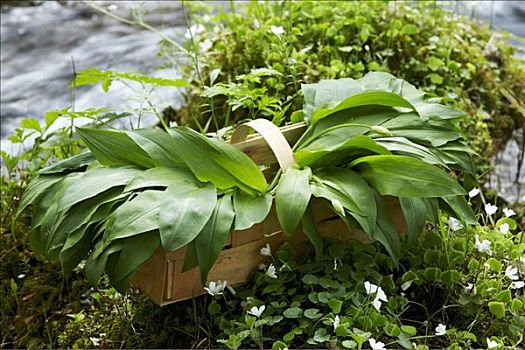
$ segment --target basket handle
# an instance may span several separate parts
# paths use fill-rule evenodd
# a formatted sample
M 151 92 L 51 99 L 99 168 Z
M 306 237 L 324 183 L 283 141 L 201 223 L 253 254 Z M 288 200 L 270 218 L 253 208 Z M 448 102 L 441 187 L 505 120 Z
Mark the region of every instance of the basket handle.
M 295 163 L 293 152 L 288 142 L 282 133 L 279 127 L 265 119 L 256 119 L 240 125 L 235 129 L 231 137 L 230 142 L 232 144 L 241 142 L 247 139 L 249 129 L 252 129 L 259 133 L 269 146 L 276 158 L 281 168 L 284 172 Z

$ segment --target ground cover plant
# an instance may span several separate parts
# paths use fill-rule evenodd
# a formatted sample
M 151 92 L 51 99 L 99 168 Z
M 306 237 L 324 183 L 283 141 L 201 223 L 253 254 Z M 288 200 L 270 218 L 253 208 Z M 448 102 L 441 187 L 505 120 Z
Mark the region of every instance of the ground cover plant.
M 2 152 L 2 216 L 0 266 L 1 290 L 1 347 L 63 348 L 195 348 L 238 347 L 395 348 L 485 348 L 522 347 L 525 320 L 523 288 L 524 272 L 523 208 L 516 204 L 511 209 L 496 195 L 474 189 L 470 153 L 458 128 L 468 131 L 470 144 L 482 157 L 489 154 L 489 130 L 497 146 L 519 124 L 523 85 L 522 63 L 511 57 L 513 50 L 486 29 L 461 17 L 443 21 L 444 12 L 432 3 L 402 4 L 372 2 L 356 3 L 321 3 L 316 11 L 308 2 L 249 4 L 247 11 L 236 1 L 232 10 L 213 17 L 203 4 L 185 3 L 198 15 L 188 21 L 188 43 L 182 48 L 167 40 L 162 41 L 161 54 L 177 63 L 181 51 L 191 58 L 185 77 L 191 82 L 92 69 L 77 74 L 73 86 L 100 83 L 107 92 L 116 80 L 136 82 L 143 87 L 161 86 L 186 87 L 190 106 L 174 116 L 177 121 L 195 126 L 202 134 L 226 126 L 215 137 L 227 139 L 234 123 L 263 116 L 278 124 L 308 120 L 311 129 L 295 150 L 302 167 L 291 170 L 300 179 L 311 167 L 310 193 L 328 198 L 327 203 L 351 225 L 370 225 L 368 217 L 357 220 L 355 204 L 340 197 L 319 165 L 327 156 L 313 136 L 329 119 L 336 121 L 322 146 L 348 153 L 354 145 L 338 141 L 337 131 L 360 130 L 356 136 L 378 150 L 423 161 L 442 171 L 455 171 L 469 196 L 451 204 L 440 199 L 411 197 L 404 206 L 405 215 L 418 206 L 410 202 L 428 202 L 432 210 L 411 213 L 407 241 L 392 255 L 393 242 L 366 245 L 356 242 L 311 241 L 322 253 L 316 257 L 298 256 L 287 246 L 275 253 L 265 247 L 260 251 L 270 259 L 246 285 L 233 287 L 223 280 L 206 286 L 209 295 L 161 308 L 136 291 L 117 292 L 111 285 L 124 286 L 129 270 L 116 280 L 109 270 L 94 287 L 85 279 L 77 250 L 87 249 L 72 238 L 65 254 L 59 255 L 65 241 L 49 239 L 51 255 L 60 261 L 45 259 L 30 249 L 31 218 L 28 210 L 20 209 L 20 199 L 29 182 L 42 177 L 56 178 L 69 172 L 96 173 L 107 165 L 94 166 L 94 158 L 131 164 L 142 173 L 177 161 L 167 151 L 151 152 L 155 156 L 114 160 L 115 153 L 92 156 L 73 127 L 77 118 L 89 118 L 94 122 L 84 134 L 100 143 L 99 134 L 122 140 L 122 134 L 132 135 L 151 151 L 170 144 L 147 142 L 161 131 L 141 130 L 135 132 L 107 131 L 119 119 L 137 129 L 145 112 L 156 114 L 161 128 L 168 129 L 173 112 L 144 101 L 146 109 L 118 112 L 101 109 L 76 110 L 73 106 L 46 114 L 44 124 L 33 118 L 25 119 L 10 139 L 23 150 L 19 156 Z M 353 113 L 365 111 L 380 119 L 380 108 L 391 118 L 389 125 L 345 125 L 338 115 L 337 104 L 360 90 L 362 81 L 342 80 L 350 87 L 315 117 L 311 111 L 325 105 L 323 90 L 335 82 L 306 85 L 302 95 L 302 84 L 344 77 L 361 78 L 368 71 L 391 71 L 425 91 L 426 105 L 409 84 L 386 83 L 377 91 L 398 93 L 414 107 L 381 106 L 348 108 L 344 113 L 358 119 Z M 154 197 L 169 185 L 124 192 L 124 185 L 116 186 L 83 206 L 89 210 L 75 215 L 102 215 L 133 201 L 132 196 Z M 440 120 L 429 114 L 415 129 L 404 124 L 416 115 L 421 116 L 435 108 L 452 119 Z M 341 171 L 349 172 L 345 165 L 371 156 L 365 148 L 355 155 L 339 158 Z M 84 226 L 89 234 L 98 234 L 101 222 L 92 216 L 93 225 Z M 452 109 L 437 107 L 437 103 L 467 111 L 465 120 Z M 118 239 L 108 243 L 107 249 L 124 249 Z M 373 180 L 365 161 L 358 170 Z M 72 159 L 43 170 L 48 164 L 77 155 Z M 45 223 L 58 233 L 63 227 L 52 227 L 53 213 Z M 472 227 L 471 207 L 481 225 Z M 436 129 L 441 136 L 435 139 L 424 133 Z M 58 119 L 68 120 L 64 128 L 55 128 Z M 309 38 L 314 38 L 312 47 L 301 45 Z M 219 188 L 217 199 L 229 195 Z M 192 170 L 182 171 L 195 181 Z M 404 123 L 390 123 L 402 115 Z M 33 146 L 27 146 L 30 137 L 36 137 Z M 187 130 L 189 137 L 204 138 Z M 292 226 L 284 217 L 283 226 Z

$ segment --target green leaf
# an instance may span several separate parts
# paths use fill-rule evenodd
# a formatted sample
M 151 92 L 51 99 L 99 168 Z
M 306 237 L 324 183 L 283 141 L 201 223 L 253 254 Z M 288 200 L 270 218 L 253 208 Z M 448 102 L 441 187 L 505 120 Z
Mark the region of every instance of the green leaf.
M 305 211 L 309 202 L 311 195 L 309 184 L 309 180 L 312 174 L 310 168 L 299 169 L 291 166 L 280 178 L 276 192 L 275 199 L 276 210 L 277 216 L 285 234 L 289 237 L 293 234 Z
M 180 185 L 183 189 L 191 185 L 196 186 L 196 180 L 191 172 L 186 168 L 162 167 L 153 167 L 155 168 L 148 169 L 139 173 L 129 181 L 124 190 L 124 192 L 129 192 L 145 188 L 174 186 L 175 187 Z
M 236 191 L 234 194 L 233 200 L 235 211 L 235 215 L 234 230 L 245 230 L 261 222 L 267 217 L 272 205 L 272 197 L 269 193 L 265 195 L 253 197 L 247 195 L 240 191 Z
M 403 137 L 416 142 L 430 143 L 433 147 L 440 147 L 451 141 L 462 139 L 463 135 L 447 120 L 426 120 L 414 113 L 406 113 L 400 115 L 385 122 L 381 126 L 385 127 L 392 133 L 394 137 Z
M 159 86 L 178 87 L 188 87 L 189 83 L 182 79 L 172 79 L 160 78 L 144 75 L 140 73 L 130 73 L 109 71 L 105 71 L 95 68 L 88 68 L 76 74 L 75 79 L 72 83 L 75 86 L 90 85 L 99 83 L 103 83 L 104 91 L 108 91 L 110 85 L 112 81 L 117 79 L 124 80 L 129 80 L 141 83 Z
M 388 137 L 384 138 L 377 138 L 373 140 L 387 149 L 391 152 L 395 154 L 409 156 L 422 160 L 429 164 L 444 165 L 443 161 L 435 155 L 425 147 L 411 141 L 403 137 Z
M 413 24 L 407 24 L 402 27 L 401 32 L 404 35 L 413 35 L 418 33 L 419 31 L 419 29 Z
M 67 186 L 63 186 L 57 197 L 59 201 L 58 212 L 66 209 L 82 201 L 95 196 L 113 187 L 124 186 L 133 178 L 142 172 L 139 169 L 130 167 L 121 167 L 115 168 L 99 167 L 88 170 L 79 178 L 75 181 L 73 181 Z
M 181 157 L 186 164 L 200 181 L 205 182 L 211 181 L 218 189 L 228 189 L 237 187 L 251 195 L 258 195 L 266 192 L 267 188 L 267 183 L 262 173 L 255 163 L 245 154 L 235 147 L 217 139 L 209 139 L 186 127 L 178 127 L 169 129 Z M 195 157 L 196 153 L 200 157 Z
M 463 195 L 458 196 L 445 196 L 440 199 L 449 206 L 458 218 L 459 220 L 468 225 L 477 225 L 478 222 L 472 209 L 468 203 Z
M 41 128 L 39 120 L 38 120 L 34 118 L 24 118 L 20 123 L 20 125 L 22 128 L 34 130 L 40 133 L 42 133 L 42 128 Z
M 324 185 L 327 186 L 327 190 L 336 194 L 336 198 L 340 200 L 343 207 L 352 213 L 358 214 L 355 217 L 367 233 L 371 233 L 375 226 L 377 209 L 376 204 L 372 199 L 373 193 L 367 183 L 357 173 L 350 169 L 330 167 L 324 169 L 316 175 Z M 366 218 L 363 220 L 359 217 Z
M 347 163 L 359 157 L 376 154 L 391 154 L 386 148 L 374 141 L 371 137 L 363 135 L 355 136 L 348 139 L 348 134 L 343 127 L 334 130 L 330 135 L 324 135 L 318 139 L 318 141 L 303 148 L 294 154 L 295 158 L 300 166 L 321 167 L 319 166 L 330 165 L 335 166 Z M 338 141 L 344 139 L 346 136 L 347 140 L 343 143 Z M 338 135 L 338 131 L 346 135 Z
M 164 191 L 146 190 L 138 194 L 130 200 L 124 203 L 114 211 L 108 219 L 109 223 L 104 236 L 104 241 L 108 243 L 113 240 L 134 236 L 146 232 L 159 229 L 159 212 L 162 199 L 164 195 Z
M 173 186 L 169 186 L 162 199 L 160 208 L 159 221 L 160 236 L 163 248 L 167 251 L 173 251 L 186 245 L 194 239 L 204 227 L 212 215 L 217 201 L 217 193 L 216 189 L 212 184 L 208 183 L 201 187 L 195 185 Z
M 323 316 L 322 315 L 319 311 L 319 309 L 312 308 L 310 309 L 306 309 L 304 312 L 304 316 L 308 318 L 309 319 L 314 320 L 318 319 Z
M 206 282 L 208 274 L 219 254 L 222 250 L 230 232 L 234 218 L 234 212 L 231 194 L 226 194 L 218 200 L 212 215 L 204 227 L 195 240 L 195 244 L 197 253 L 197 257 L 201 274 L 201 280 L 203 284 Z
M 123 241 L 118 257 L 107 270 L 111 283 L 118 291 L 122 293 L 127 289 L 129 280 L 142 265 L 145 262 L 150 258 L 158 247 L 160 242 L 158 232 L 154 231 L 146 233 L 128 238 Z
M 309 240 L 313 246 L 315 250 L 317 258 L 319 259 L 323 251 L 323 241 L 317 229 L 313 212 L 310 204 L 309 203 L 302 218 L 303 231 L 305 235 Z
M 434 219 L 437 214 L 437 201 L 432 198 L 401 197 L 400 197 L 399 200 L 408 229 L 408 242 L 412 243 L 416 242 L 423 230 L 427 221 L 434 222 Z
M 378 190 L 381 195 L 390 195 L 402 197 L 437 197 L 462 195 L 466 193 L 448 174 L 436 167 L 419 160 L 405 156 L 391 155 L 376 155 L 374 156 L 369 156 L 358 159 L 350 164 L 365 180 Z
M 504 224 L 508 224 L 510 230 L 514 230 L 517 228 L 517 224 L 516 221 L 508 217 L 502 217 L 504 218 L 500 218 L 496 223 L 496 227 L 498 228 L 502 225 Z
M 379 241 L 386 249 L 389 253 L 396 264 L 398 263 L 401 252 L 401 244 L 399 234 L 382 198 L 376 191 L 374 197 L 377 208 L 377 224 L 372 234 L 370 235 L 372 239 Z
M 416 109 L 409 101 L 398 95 L 390 92 L 382 91 L 366 91 L 347 98 L 332 109 L 320 109 L 313 113 L 312 118 L 312 124 L 316 123 L 320 120 L 340 111 L 354 107 L 368 105 L 376 105 L 394 107 L 402 107 L 414 110 Z
M 148 168 L 155 166 L 155 164 L 147 153 L 141 148 L 123 131 L 80 128 L 75 129 L 82 139 L 98 161 L 103 165 L 109 166 L 132 165 Z
M 15 217 L 18 217 L 23 210 L 28 206 L 32 204 L 36 204 L 40 200 L 47 194 L 46 191 L 55 184 L 59 183 L 65 177 L 57 175 L 53 175 L 51 176 L 35 176 L 30 182 L 22 197 Z
M 335 314 L 339 314 L 341 311 L 341 310 L 343 303 L 342 301 L 336 299 L 332 299 L 328 301 L 327 305 L 330 307 L 331 311 Z
M 185 164 L 180 155 L 179 156 L 180 151 L 170 135 L 166 132 L 152 129 L 142 129 L 138 130 L 128 131 L 126 133 L 151 159 L 156 166 L 163 167 L 185 167 Z
M 488 303 L 490 313 L 494 315 L 496 318 L 500 319 L 504 317 L 505 317 L 505 304 L 502 302 L 500 302 L 492 301 Z
M 38 174 L 42 175 L 57 174 L 61 174 L 68 173 L 76 171 L 83 171 L 91 162 L 95 161 L 95 157 L 88 151 L 77 154 L 77 155 L 63 160 L 53 164 L 38 171 Z
M 428 58 L 427 59 L 427 63 L 431 70 L 435 71 L 444 66 L 446 64 L 440 59 L 432 56 Z
M 287 309 L 283 312 L 283 314 L 286 318 L 293 319 L 299 318 L 302 315 L 303 311 L 301 308 L 296 307 L 292 307 Z

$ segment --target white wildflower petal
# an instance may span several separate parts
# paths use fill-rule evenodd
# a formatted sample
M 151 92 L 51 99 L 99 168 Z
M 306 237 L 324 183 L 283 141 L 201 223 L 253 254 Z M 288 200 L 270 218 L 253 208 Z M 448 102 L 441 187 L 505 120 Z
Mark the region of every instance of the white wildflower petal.
M 499 231 L 501 234 L 505 234 L 509 232 L 510 231 L 510 227 L 508 223 L 504 223 L 499 226 Z
M 213 41 L 209 39 L 205 39 L 205 40 L 199 43 L 199 51 L 203 53 L 207 52 L 211 49 L 213 45 Z
M 440 323 L 435 329 L 435 334 L 438 336 L 445 335 L 446 333 L 446 325 Z
M 378 297 L 376 297 L 372 302 L 373 307 L 378 311 L 380 311 L 381 305 L 382 307 L 382 302 L 380 301 Z
M 525 286 L 525 282 L 523 281 L 515 281 L 511 283 L 510 286 L 511 289 L 520 289 L 524 287 Z
M 270 32 L 277 36 L 279 36 L 285 33 L 284 28 L 281 26 L 273 26 L 273 24 L 270 28 Z
M 491 242 L 488 240 L 479 241 L 479 237 L 476 233 L 475 237 L 475 241 L 474 245 L 476 249 L 480 252 L 485 253 L 489 255 L 492 255 Z
M 489 216 L 495 214 L 497 212 L 498 208 L 496 205 L 492 205 L 491 203 L 486 203 L 484 207 L 485 211 Z
M 98 347 L 99 345 L 100 339 L 95 337 L 89 337 L 89 338 L 93 344 L 93 346 Z
M 265 246 L 260 249 L 260 254 L 264 256 L 271 256 L 271 248 L 269 243 L 268 242 Z
M 255 307 L 257 306 L 252 307 L 248 312 L 248 314 L 252 315 L 256 317 L 260 317 L 264 311 L 265 309 L 265 305 L 261 305 L 260 307 Z
M 470 192 L 469 190 L 468 196 L 469 194 L 469 198 L 472 198 L 476 196 L 480 193 L 480 190 L 477 188 L 473 188 Z
M 487 345 L 488 349 L 493 349 L 499 347 L 499 343 L 497 341 L 493 341 L 488 338 L 486 338 Z
M 272 264 L 271 263 L 266 272 L 266 275 L 270 277 L 271 278 L 277 278 L 276 269 L 274 265 Z
M 518 280 L 518 271 L 515 267 L 508 265 L 505 271 L 505 276 L 512 280 Z
M 376 293 L 378 286 L 369 282 L 370 281 L 365 281 L 364 284 L 365 289 L 368 295 L 369 294 Z
M 379 288 L 378 286 L 377 295 L 376 297 L 380 300 L 386 302 L 388 302 L 388 299 L 386 295 L 380 286 Z
M 448 221 L 448 225 L 452 231 L 457 231 L 463 228 L 464 227 L 459 220 L 453 217 L 450 217 Z
M 223 281 L 219 280 L 216 282 L 211 280 L 208 286 L 209 287 L 204 287 L 204 290 L 209 294 L 213 296 L 223 294 L 223 292 L 227 285 L 227 280 Z
M 505 208 L 502 210 L 505 216 L 507 217 L 511 217 L 517 214 L 513 211 L 514 210 L 507 208 Z
M 340 319 L 338 315 L 336 315 L 334 319 L 333 324 L 334 329 L 335 331 L 340 324 Z
M 385 345 L 383 342 L 377 341 L 373 338 L 369 338 L 368 341 L 370 345 L 373 350 L 381 350 L 385 349 Z

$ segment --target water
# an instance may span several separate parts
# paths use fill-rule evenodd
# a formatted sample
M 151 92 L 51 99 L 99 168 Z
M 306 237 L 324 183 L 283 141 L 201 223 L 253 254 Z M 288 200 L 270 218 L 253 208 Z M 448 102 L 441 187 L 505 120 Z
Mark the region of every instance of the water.
M 68 85 L 73 72 L 72 60 L 77 71 L 90 67 L 120 71 L 141 71 L 148 74 L 167 77 L 177 77 L 177 72 L 158 69 L 163 62 L 157 55 L 159 36 L 146 30 L 129 26 L 97 13 L 81 3 L 69 2 L 64 6 L 52 1 L 45 1 L 42 5 L 34 7 L 14 8 L 1 13 L 1 113 L 2 149 L 10 150 L 10 145 L 5 139 L 14 129 L 22 117 L 32 117 L 41 119 L 46 110 L 68 107 L 72 102 Z M 457 12 L 479 19 L 525 38 L 525 1 L 452 1 L 439 3 Z M 519 156 L 523 149 L 522 131 L 517 130 L 501 153 L 494 157 L 495 171 L 487 186 L 498 189 L 501 196 L 510 201 L 525 200 L 525 164 L 519 162 Z M 185 27 L 179 1 L 147 1 L 142 4 L 148 12 L 144 19 L 177 41 L 182 38 Z M 75 95 L 75 109 L 80 110 L 90 107 L 136 107 L 138 102 L 129 99 L 136 94 L 122 86 L 115 84 L 107 95 L 99 86 L 79 88 Z M 183 100 L 179 90 L 167 88 L 156 90 L 152 98 L 155 104 L 168 103 L 176 107 L 181 105 Z M 131 8 L 139 4 L 135 1 L 100 1 L 96 3 L 112 6 L 110 11 L 126 16 Z M 523 49 L 516 54 L 524 56 L 523 42 L 511 37 L 510 41 Z
M 13 131 L 21 117 L 31 117 L 40 119 L 47 110 L 69 107 L 72 100 L 69 85 L 73 72 L 73 62 L 76 71 L 91 67 L 121 71 L 140 71 L 148 74 L 172 78 L 178 75 L 175 71 L 157 69 L 164 62 L 157 56 L 159 35 L 137 27 L 126 25 L 100 14 L 81 3 L 72 2 L 65 6 L 53 1 L 47 1 L 36 7 L 17 7 L 1 13 L 1 66 L 1 115 L 2 149 L 11 147 L 4 138 Z M 75 109 L 82 110 L 91 107 L 136 107 L 137 102 L 129 99 L 135 95 L 129 88 L 113 84 L 110 93 L 104 93 L 100 86 L 79 87 L 75 94 Z M 161 31 L 175 39 L 183 37 L 185 27 L 179 2 L 147 1 L 143 6 L 147 12 L 144 20 L 158 28 L 166 28 Z M 179 90 L 168 88 L 158 88 L 151 99 L 156 103 L 169 102 L 175 106 L 179 106 L 182 100 Z M 111 11 L 126 16 L 132 7 L 137 7 L 138 3 L 131 1 L 114 1 L 110 7 Z

